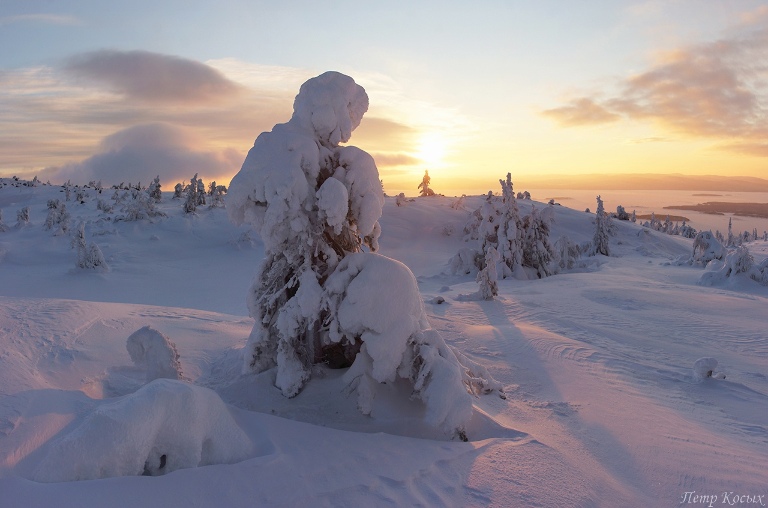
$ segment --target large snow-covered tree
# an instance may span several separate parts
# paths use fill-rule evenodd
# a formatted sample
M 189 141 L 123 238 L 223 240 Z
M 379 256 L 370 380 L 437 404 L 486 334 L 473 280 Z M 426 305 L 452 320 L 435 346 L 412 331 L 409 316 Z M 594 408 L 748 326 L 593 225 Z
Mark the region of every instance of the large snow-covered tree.
M 350 384 L 357 390 L 360 409 L 369 413 L 377 384 L 405 378 L 411 382 L 413 395 L 425 403 L 429 421 L 459 435 L 472 412 L 467 390 L 488 391 L 501 388 L 475 374 L 479 370 L 460 360 L 428 324 L 415 278 L 407 266 L 378 254 L 379 220 L 385 200 L 376 165 L 371 155 L 353 146 L 344 146 L 368 109 L 368 95 L 352 78 L 336 72 L 327 72 L 304 83 L 295 99 L 291 120 L 259 135 L 230 186 L 226 199 L 228 215 L 235 224 L 250 224 L 262 238 L 266 253 L 248 296 L 249 311 L 256 321 L 244 353 L 246 370 L 258 373 L 275 367 L 275 384 L 286 397 L 296 396 L 310 377 L 312 364 L 323 362 L 349 367 Z
M 277 385 L 287 397 L 297 394 L 309 376 L 309 367 L 324 356 L 320 333 L 322 322 L 319 308 L 322 285 L 346 254 L 361 251 L 366 244 L 373 252 L 378 248 L 379 225 L 384 199 L 375 163 L 370 155 L 356 147 L 339 145 L 347 142 L 368 108 L 368 95 L 352 78 L 335 72 L 329 72 L 303 83 L 294 103 L 294 113 L 289 121 L 259 135 L 230 186 L 226 201 L 229 216 L 236 224 L 247 223 L 256 229 L 265 244 L 265 258 L 250 292 L 248 308 L 257 321 L 249 341 L 248 363 L 257 372 L 276 365 L 278 369 Z

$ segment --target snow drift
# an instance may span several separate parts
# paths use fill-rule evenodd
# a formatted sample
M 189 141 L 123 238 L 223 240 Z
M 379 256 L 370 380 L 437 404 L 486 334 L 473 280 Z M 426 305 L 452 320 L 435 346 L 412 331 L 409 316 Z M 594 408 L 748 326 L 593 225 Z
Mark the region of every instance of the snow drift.
M 44 482 L 59 482 L 133 475 L 161 475 L 179 469 L 205 465 L 237 462 L 248 457 L 253 447 L 252 442 L 233 419 L 226 405 L 216 393 L 208 389 L 173 380 L 161 379 L 149 383 L 136 392 L 117 401 L 100 406 L 77 427 L 54 444 L 35 472 L 34 480 Z

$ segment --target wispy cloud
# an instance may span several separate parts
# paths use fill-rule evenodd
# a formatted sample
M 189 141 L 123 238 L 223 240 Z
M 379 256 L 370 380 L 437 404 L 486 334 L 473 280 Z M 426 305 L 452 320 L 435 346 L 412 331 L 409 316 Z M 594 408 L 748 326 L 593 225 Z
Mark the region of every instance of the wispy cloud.
M 642 72 L 614 82 L 614 92 L 598 91 L 591 95 L 572 99 L 566 105 L 542 111 L 542 114 L 565 126 L 598 124 L 622 118 L 639 121 L 654 121 L 669 130 L 686 136 L 729 139 L 733 146 L 749 146 L 768 137 L 768 18 L 763 22 L 720 40 L 677 49 L 660 55 L 653 66 Z M 749 150 L 754 154 L 763 154 L 762 150 Z
M 103 50 L 76 56 L 69 60 L 64 67 L 65 71 L 75 77 L 92 81 L 98 85 L 104 85 L 130 99 L 154 102 L 185 102 L 218 100 L 240 94 L 243 90 L 240 86 L 228 79 L 219 71 L 200 62 L 173 56 L 143 51 L 126 51 Z
M 593 125 L 614 122 L 622 117 L 618 114 L 610 111 L 606 108 L 596 103 L 593 98 L 583 97 L 572 100 L 566 105 L 542 111 L 543 115 L 553 119 L 564 126 L 574 126 Z

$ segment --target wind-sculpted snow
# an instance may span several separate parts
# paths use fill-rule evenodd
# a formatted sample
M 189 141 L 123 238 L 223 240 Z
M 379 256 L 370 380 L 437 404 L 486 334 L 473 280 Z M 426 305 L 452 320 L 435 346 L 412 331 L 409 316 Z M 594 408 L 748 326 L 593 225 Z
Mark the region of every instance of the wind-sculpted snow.
M 136 392 L 117 401 L 100 406 L 77 427 L 54 444 L 35 472 L 34 479 L 43 482 L 59 482 L 144 474 L 161 475 L 180 469 L 213 464 L 232 463 L 247 458 L 253 447 L 251 441 L 231 416 L 227 407 L 216 393 L 208 389 L 173 380 L 161 379 L 148 384 Z

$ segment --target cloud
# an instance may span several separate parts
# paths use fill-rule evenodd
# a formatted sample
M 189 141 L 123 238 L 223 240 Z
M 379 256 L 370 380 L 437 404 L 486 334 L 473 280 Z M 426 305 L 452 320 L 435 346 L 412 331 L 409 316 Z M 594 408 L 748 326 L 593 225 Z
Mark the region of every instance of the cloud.
M 542 111 L 542 114 L 553 119 L 564 126 L 579 126 L 609 123 L 620 119 L 620 115 L 609 111 L 604 107 L 597 104 L 593 99 L 584 97 L 570 101 L 567 105 Z
M 205 64 L 196 61 L 173 56 L 143 51 L 127 51 L 101 50 L 72 57 L 64 66 L 65 71 L 75 77 L 93 81 L 107 86 L 130 99 L 152 102 L 194 102 L 218 100 L 242 93 L 242 87 L 227 78 L 219 71 Z
M 673 50 L 660 55 L 654 65 L 642 72 L 617 81 L 613 85 L 615 92 L 609 95 L 604 91 L 573 99 L 564 106 L 543 110 L 542 114 L 564 126 L 587 125 L 623 118 L 639 121 L 653 121 L 671 131 L 691 137 L 720 138 L 735 140 L 762 140 L 768 137 L 768 23 L 744 30 L 727 38 Z M 759 150 L 752 153 L 763 153 Z
M 422 164 L 421 160 L 408 154 L 402 153 L 388 153 L 380 152 L 371 154 L 375 161 L 378 167 L 406 166 Z
M 231 150 L 215 151 L 198 150 L 201 140 L 190 131 L 172 125 L 157 123 L 133 126 L 103 138 L 95 154 L 79 162 L 47 168 L 42 172 L 42 178 L 60 181 L 72 180 L 75 184 L 99 180 L 108 185 L 123 182 L 148 182 L 159 174 L 162 182 L 170 183 L 187 180 L 195 173 L 207 178 L 220 178 L 220 175 L 231 175 L 239 168 L 244 156 Z

